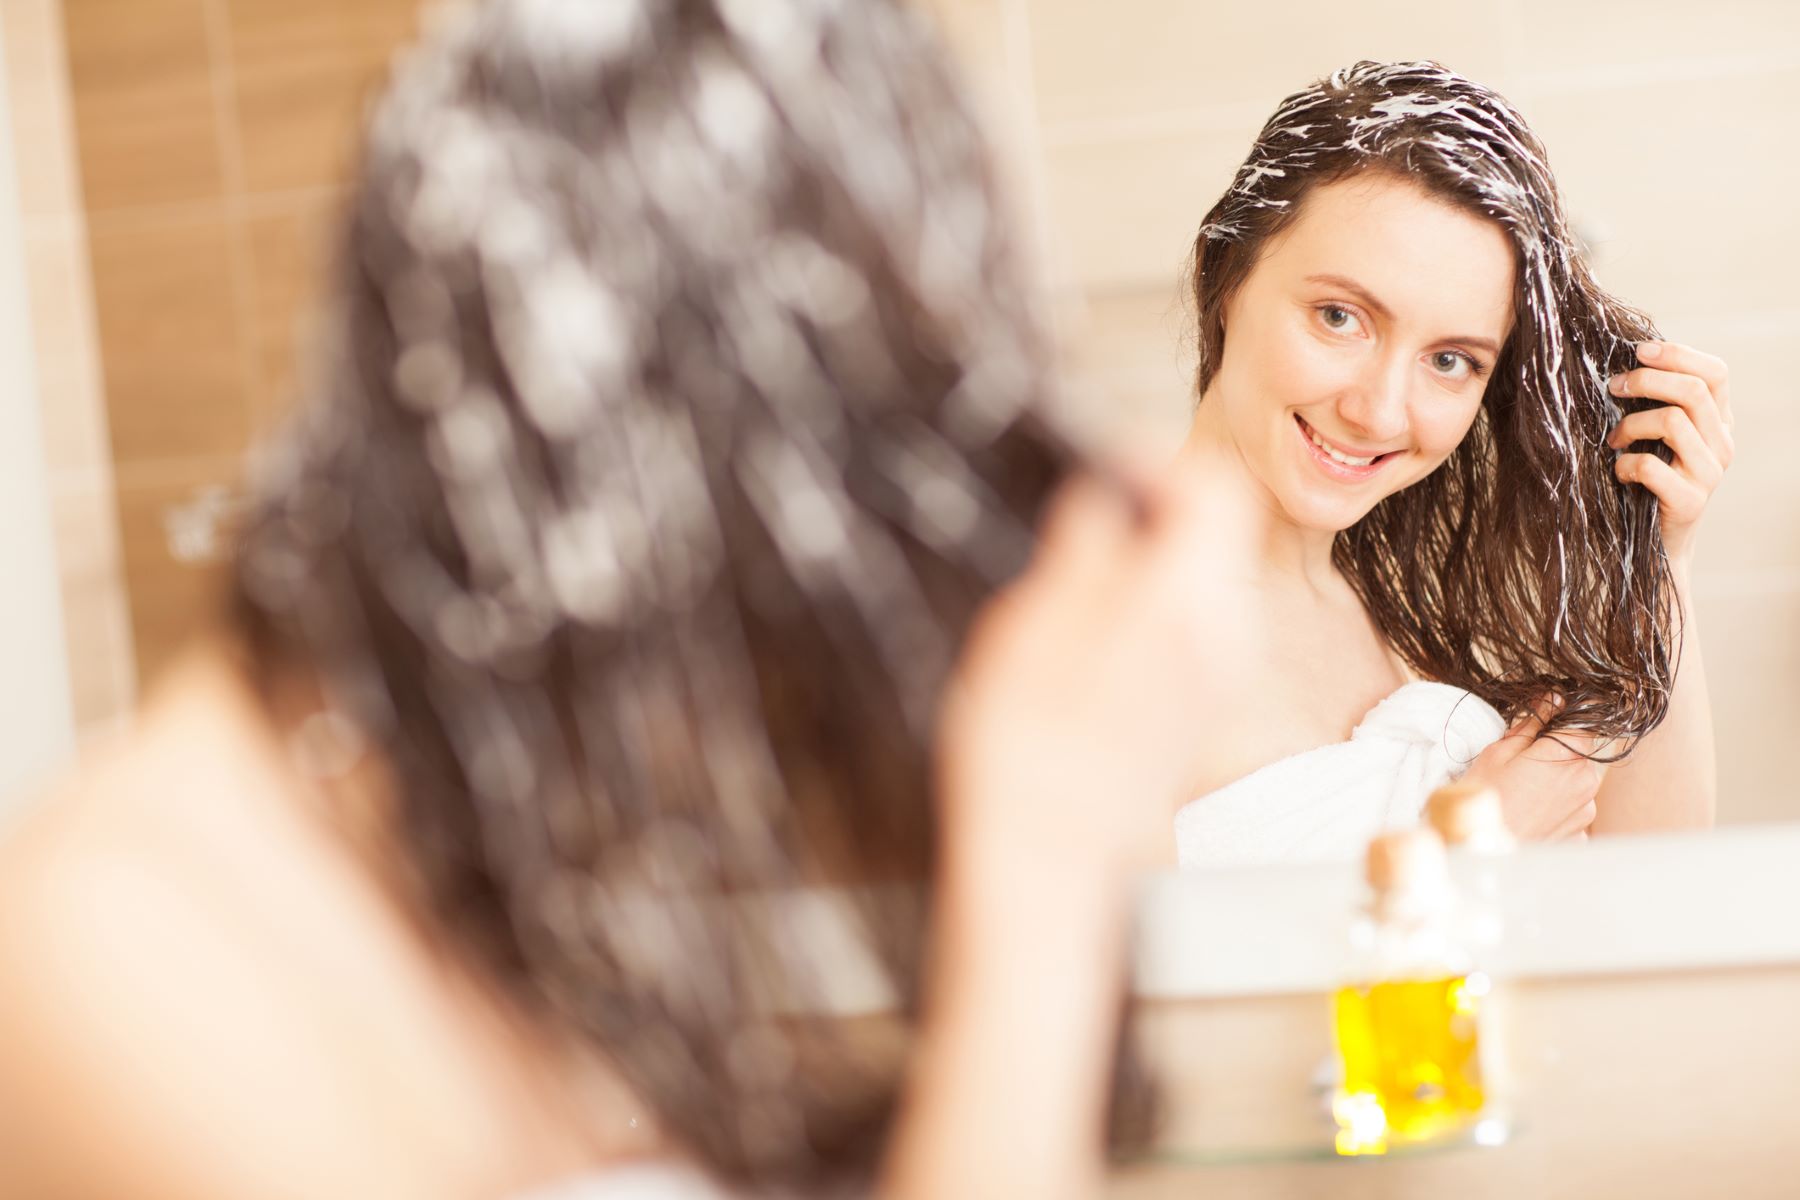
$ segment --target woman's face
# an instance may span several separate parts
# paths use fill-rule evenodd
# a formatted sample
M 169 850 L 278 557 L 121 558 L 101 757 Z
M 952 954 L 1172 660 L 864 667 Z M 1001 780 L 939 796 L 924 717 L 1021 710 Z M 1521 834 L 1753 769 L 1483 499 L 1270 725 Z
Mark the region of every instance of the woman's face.
M 1251 472 L 1291 520 L 1305 528 L 1336 532 L 1351 526 L 1383 498 L 1422 479 L 1445 460 L 1471 428 L 1495 360 L 1513 324 L 1514 251 L 1504 230 L 1393 176 L 1374 173 L 1323 186 L 1309 192 L 1295 221 L 1265 247 L 1261 258 L 1224 310 L 1224 353 L 1207 395 Z

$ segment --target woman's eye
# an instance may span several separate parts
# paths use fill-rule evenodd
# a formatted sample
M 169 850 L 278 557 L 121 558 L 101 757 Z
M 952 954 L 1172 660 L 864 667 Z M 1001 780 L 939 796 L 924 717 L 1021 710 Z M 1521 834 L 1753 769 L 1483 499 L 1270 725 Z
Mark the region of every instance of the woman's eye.
M 1445 377 L 1464 378 L 1474 373 L 1474 365 L 1468 357 L 1458 352 L 1438 351 L 1431 356 L 1432 367 Z
M 1320 308 L 1321 320 L 1331 329 L 1338 332 L 1346 332 L 1354 329 L 1358 324 L 1356 316 L 1347 309 L 1337 305 L 1325 305 Z

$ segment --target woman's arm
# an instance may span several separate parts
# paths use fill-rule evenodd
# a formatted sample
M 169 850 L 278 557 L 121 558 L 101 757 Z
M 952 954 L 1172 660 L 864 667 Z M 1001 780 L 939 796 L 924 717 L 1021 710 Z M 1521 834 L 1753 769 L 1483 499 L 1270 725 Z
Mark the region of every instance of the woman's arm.
M 1609 770 L 1596 798 L 1597 814 L 1592 829 L 1599 833 L 1710 826 L 1716 807 L 1716 765 L 1711 716 L 1698 629 L 1692 604 L 1691 567 L 1698 522 L 1735 454 L 1728 368 L 1721 359 L 1671 342 L 1646 342 L 1637 347 L 1641 366 L 1608 381 L 1614 395 L 1656 399 L 1663 405 L 1627 415 L 1612 432 L 1609 444 L 1622 451 L 1638 440 L 1662 441 L 1674 454 L 1669 463 L 1650 453 L 1620 453 L 1614 469 L 1621 480 L 1642 485 L 1658 497 L 1665 547 L 1670 560 L 1678 602 L 1679 655 L 1670 707 L 1663 723 L 1642 740 L 1628 759 Z
M 882 1180 L 884 1197 L 1079 1198 L 1098 1192 L 1104 1167 L 1105 1117 L 1125 975 L 1129 889 L 1139 867 L 1168 859 L 1174 810 L 1196 768 L 1193 722 L 1213 692 L 1247 665 L 1225 659 L 1230 647 L 1202 649 L 1193 631 L 1197 607 L 1226 626 L 1244 617 L 1211 581 L 1237 523 L 1217 517 L 1224 501 L 1201 501 L 1209 483 L 1174 478 L 1132 510 L 1097 485 L 1078 482 L 1060 497 L 1029 572 L 983 611 L 945 701 L 938 751 L 939 801 L 944 835 L 920 1038 Z
M 1609 769 L 1596 797 L 1597 815 L 1591 828 L 1594 833 L 1621 833 L 1663 829 L 1710 827 L 1714 820 L 1716 804 L 1716 761 L 1712 720 L 1698 629 L 1693 610 L 1688 567 L 1682 562 L 1673 569 L 1680 608 L 1680 654 L 1670 706 L 1665 721 L 1641 741 L 1629 758 Z
M 1125 921 L 1119 894 L 1090 886 L 1080 871 L 1071 877 L 1023 860 L 972 862 L 941 880 L 936 908 L 939 933 L 909 1089 L 890 1151 L 883 1197 L 1089 1197 L 1099 1192 L 1103 1173 L 1105 1108 L 1124 978 Z

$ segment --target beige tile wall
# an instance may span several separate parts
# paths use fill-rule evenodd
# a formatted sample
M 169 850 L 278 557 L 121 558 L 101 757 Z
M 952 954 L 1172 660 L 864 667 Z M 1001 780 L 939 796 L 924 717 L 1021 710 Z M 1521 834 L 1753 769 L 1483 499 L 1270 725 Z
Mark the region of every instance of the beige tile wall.
M 294 355 L 320 279 L 323 241 L 349 164 L 364 99 L 392 51 L 415 27 L 416 0 L 0 0 L 4 1 L 15 134 L 20 144 L 48 457 L 52 467 L 78 725 L 91 732 L 118 718 L 181 642 L 208 621 L 217 599 L 217 562 L 204 553 L 177 552 L 170 535 L 209 492 L 235 483 L 247 445 L 283 410 L 292 384 Z
M 953 44 L 989 79 L 1006 74 L 1028 120 L 1005 131 L 1035 188 L 1071 360 L 1087 405 L 1137 435 L 1172 447 L 1187 425 L 1191 363 L 1179 272 L 1196 227 L 1278 100 L 1322 73 L 1359 58 L 1433 57 L 1503 90 L 1544 137 L 1578 223 L 1596 243 L 1596 269 L 1608 287 L 1652 312 L 1671 336 L 1715 351 L 1732 363 L 1741 455 L 1708 518 L 1696 585 L 1718 727 L 1722 821 L 1800 818 L 1800 791 L 1786 781 L 1786 731 L 1800 723 L 1800 477 L 1781 450 L 1800 443 L 1800 394 L 1789 366 L 1800 317 L 1792 282 L 1800 276 L 1800 133 L 1800 8 L 1781 0 L 1497 0 L 1479 5 L 1293 3 L 1249 5 L 1167 0 L 991 0 L 981 6 L 1007 38 L 970 39 L 954 20 L 945 24 Z
M 67 0 L 62 4 L 85 204 L 94 211 L 107 212 L 214 199 L 223 188 L 223 165 L 215 131 L 214 79 L 208 52 L 206 0 Z

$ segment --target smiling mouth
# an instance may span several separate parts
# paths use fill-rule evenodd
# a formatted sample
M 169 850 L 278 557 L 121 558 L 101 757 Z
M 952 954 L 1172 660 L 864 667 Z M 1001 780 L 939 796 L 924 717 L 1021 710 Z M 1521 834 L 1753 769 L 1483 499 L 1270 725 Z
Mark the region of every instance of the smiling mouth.
M 1326 463 L 1348 473 L 1366 474 L 1401 452 L 1393 451 L 1365 457 L 1348 455 L 1324 440 L 1297 412 L 1294 418 L 1300 430 L 1317 457 Z

